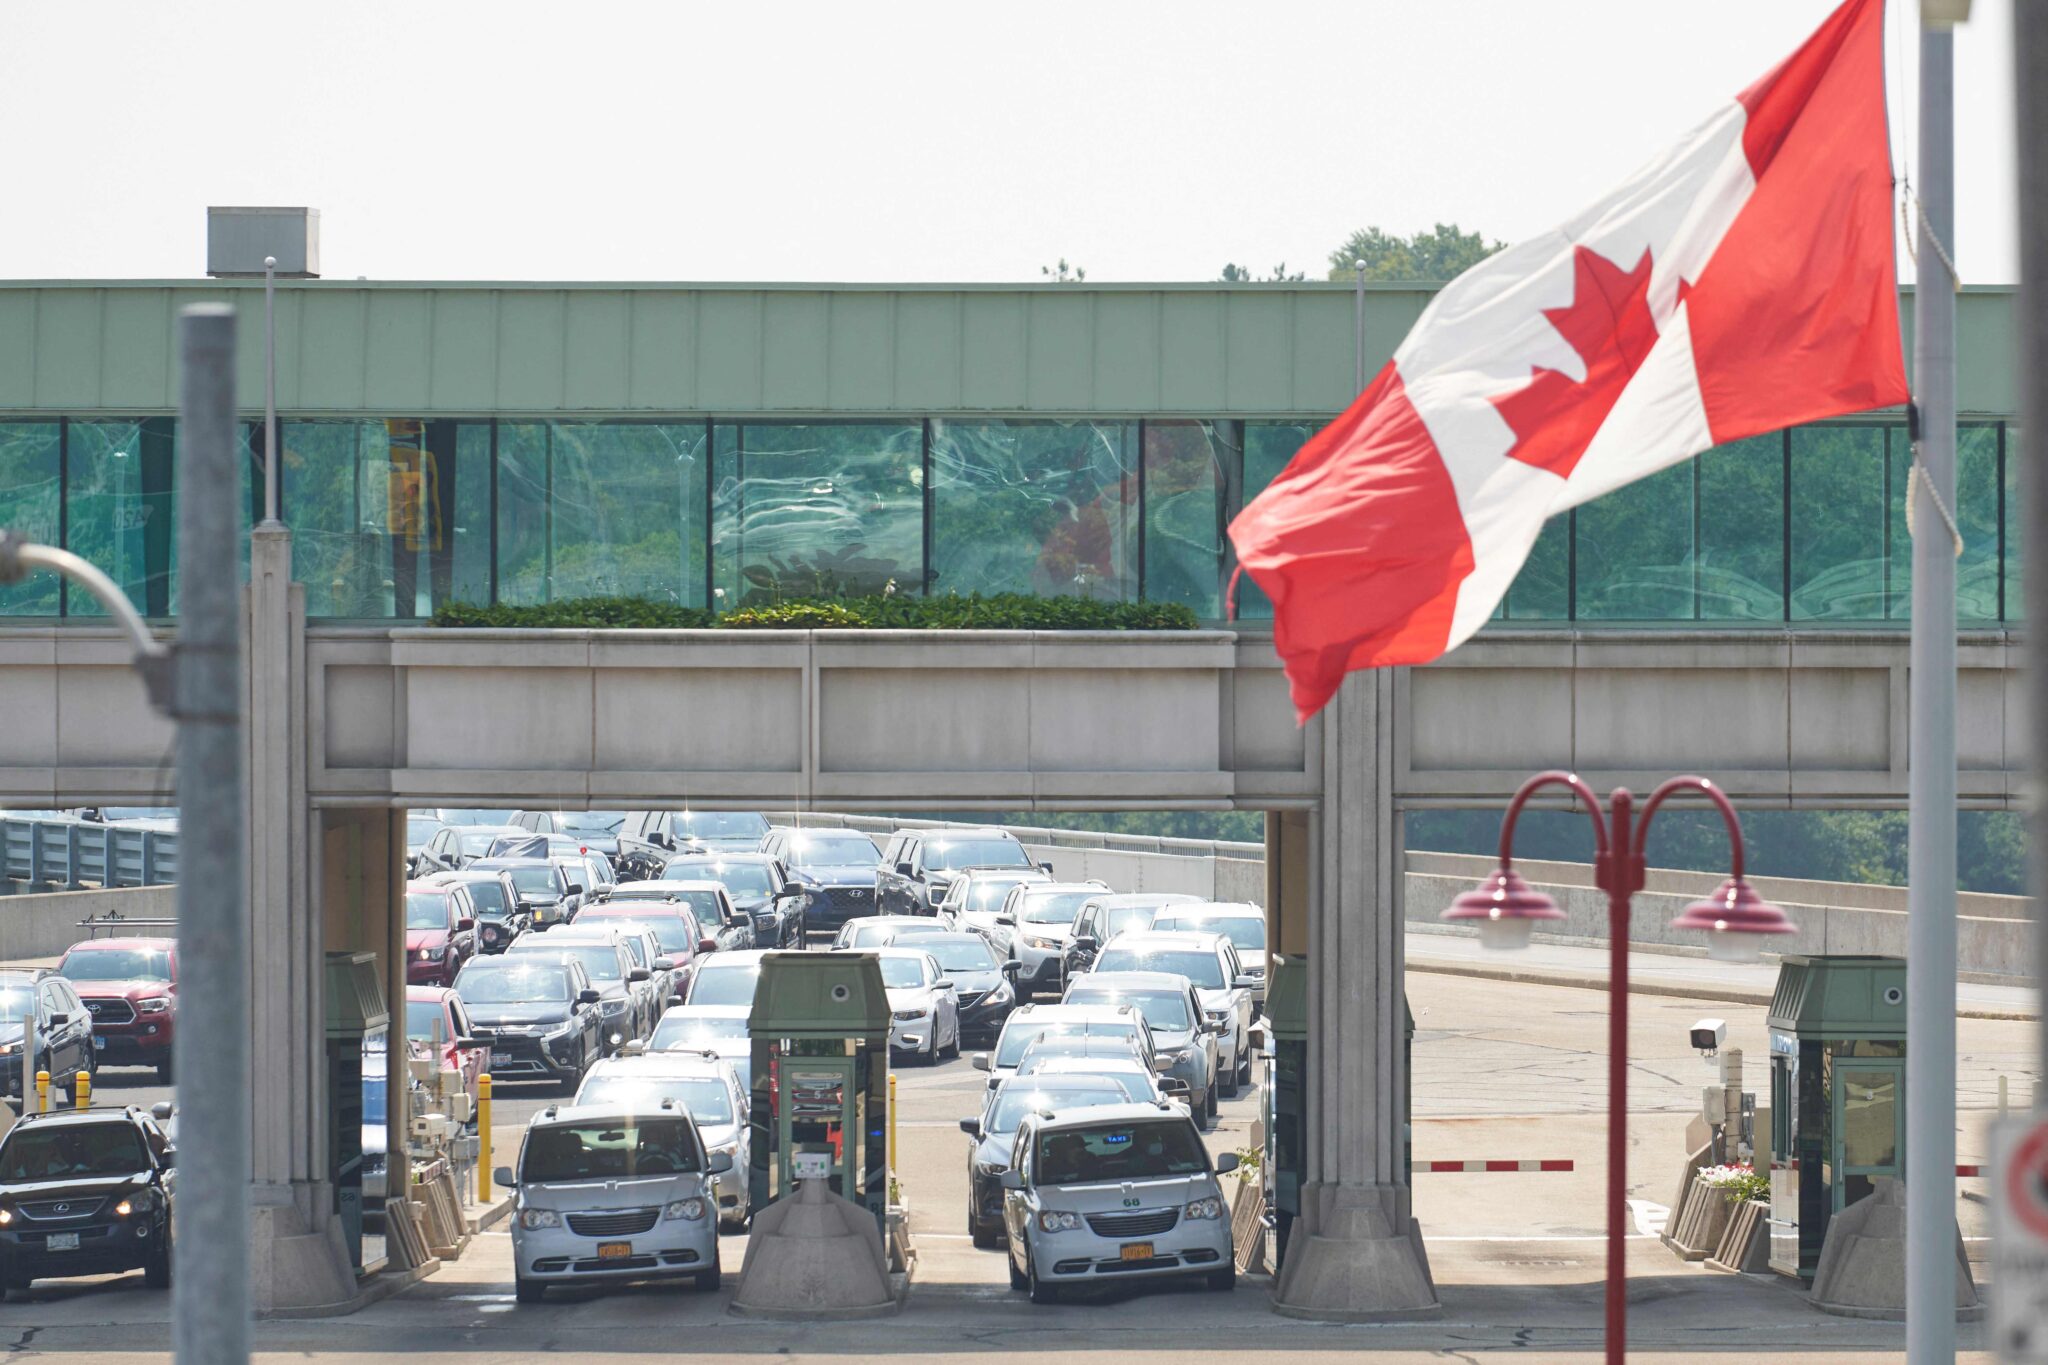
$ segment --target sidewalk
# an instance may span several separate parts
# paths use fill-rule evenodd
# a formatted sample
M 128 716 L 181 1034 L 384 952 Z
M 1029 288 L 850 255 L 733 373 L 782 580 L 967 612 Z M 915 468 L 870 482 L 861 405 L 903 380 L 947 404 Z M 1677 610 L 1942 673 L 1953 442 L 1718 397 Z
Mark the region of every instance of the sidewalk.
M 1408 970 L 1508 981 L 1607 990 L 1609 977 L 1609 952 L 1606 947 L 1538 943 L 1518 952 L 1485 951 L 1473 934 L 1410 928 L 1405 937 Z M 1630 993 L 1765 1005 L 1770 1002 L 1778 974 L 1777 963 L 1741 964 L 1717 962 L 1705 957 L 1633 950 L 1629 954 Z M 2030 1020 L 2038 1018 L 2038 993 L 2034 988 L 1959 983 L 1957 989 L 1959 1018 Z

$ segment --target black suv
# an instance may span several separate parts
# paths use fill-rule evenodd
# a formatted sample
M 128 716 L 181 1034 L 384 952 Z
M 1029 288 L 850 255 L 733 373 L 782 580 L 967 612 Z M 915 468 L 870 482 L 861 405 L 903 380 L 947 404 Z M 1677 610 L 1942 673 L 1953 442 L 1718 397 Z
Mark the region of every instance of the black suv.
M 26 1290 L 35 1279 L 114 1273 L 141 1268 L 150 1288 L 170 1285 L 176 1150 L 152 1116 L 132 1106 L 21 1117 L 0 1143 L 0 1291 Z
M 97 1064 L 92 1015 L 69 981 L 50 968 L 0 970 L 0 1094 L 20 1094 L 23 1112 L 35 1108 L 34 1075 L 40 1070 L 51 1074 L 52 1107 L 74 1095 L 77 1076 L 95 1076 Z M 24 1023 L 32 1010 L 35 1018 L 37 1055 L 24 1066 L 21 1041 Z
M 472 959 L 457 976 L 453 987 L 470 1019 L 473 1033 L 481 1032 L 490 1038 L 489 1071 L 495 1081 L 546 1080 L 556 1082 L 562 1094 L 573 1094 L 589 1066 L 604 1052 L 604 1021 L 599 992 L 575 956 L 533 958 L 510 953 Z

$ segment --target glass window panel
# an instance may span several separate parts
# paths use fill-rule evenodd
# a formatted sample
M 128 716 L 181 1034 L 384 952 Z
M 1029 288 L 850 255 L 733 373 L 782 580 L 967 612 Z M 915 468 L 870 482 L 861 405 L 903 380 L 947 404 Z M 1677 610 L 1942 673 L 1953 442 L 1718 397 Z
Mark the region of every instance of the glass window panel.
M 1693 463 L 1686 461 L 1616 490 L 1575 509 L 1577 614 L 1579 620 L 1652 620 L 1691 619 L 1694 614 L 1693 551 Z
M 162 618 L 172 612 L 175 524 L 171 418 L 142 421 L 70 421 L 67 433 L 67 546 L 109 574 L 143 615 Z M 84 617 L 105 615 L 102 605 L 84 588 L 66 584 L 66 614 Z
M 898 592 L 920 592 L 923 578 L 923 424 L 754 424 L 716 427 L 712 542 L 720 608 L 790 599 L 881 594 L 892 582 Z
M 437 584 L 437 602 L 488 603 L 491 599 L 491 464 L 492 460 L 491 427 L 488 422 L 459 423 L 455 439 L 456 466 L 451 475 L 442 475 L 453 484 L 453 512 L 448 553 L 448 579 L 445 591 Z
M 1893 1069 L 1865 1070 L 1844 1067 L 1837 1073 L 1842 1111 L 1842 1157 L 1845 1168 L 1891 1167 L 1897 1160 L 1897 1094 L 1899 1072 Z
M 388 531 L 395 505 L 402 528 L 412 512 L 407 499 L 417 496 L 423 423 L 405 419 L 353 421 L 292 421 L 280 423 L 286 519 L 293 529 L 295 573 L 304 585 L 307 614 L 315 617 L 376 618 L 394 615 L 394 568 Z
M 1546 522 L 1527 558 L 1511 585 L 1496 618 L 1521 621 L 1566 620 L 1569 616 L 1569 563 L 1571 516 L 1567 513 L 1554 516 Z
M 1700 619 L 1782 621 L 1784 613 L 1784 443 L 1782 433 L 1769 433 L 1713 449 L 1698 457 L 1698 612 Z
M 1964 553 L 1956 565 L 1957 616 L 1960 623 L 1997 621 L 1998 617 L 1998 430 L 1994 424 L 1960 424 L 1957 432 L 1956 495 L 1952 505 L 1965 543 Z M 1894 619 L 1911 619 L 1913 539 L 1905 524 L 1906 491 L 1912 459 L 1910 441 L 1904 426 L 1890 428 L 1888 532 L 1889 536 L 1888 615 Z M 1945 538 L 1946 527 L 1936 527 Z
M 2004 429 L 2005 473 L 2004 520 L 2004 619 L 2015 622 L 2023 619 L 2022 566 L 2027 537 L 2025 514 L 2025 488 L 2020 473 L 2026 451 L 2021 430 L 2015 425 L 2008 424 Z
M 1203 619 L 1220 619 L 1227 471 L 1238 464 L 1242 427 L 1235 422 L 1155 421 L 1144 425 L 1144 538 L 1143 595 L 1150 600 L 1184 603 Z
M 61 531 L 60 515 L 62 439 L 60 423 L 52 422 L 0 422 L 0 525 L 10 528 L 41 544 L 58 544 Z M 56 616 L 60 612 L 61 581 L 55 575 L 38 572 L 13 585 L 0 585 L 0 615 Z
M 1107 601 L 1135 597 L 1136 423 L 961 421 L 934 420 L 932 424 L 931 593 L 1014 593 L 1048 596 L 1088 592 Z
M 1886 432 L 1875 425 L 1811 425 L 1791 431 L 1791 619 L 1796 620 L 1882 620 L 1885 586 L 1885 540 L 1884 495 Z
M 1272 482 L 1314 434 L 1322 429 L 1323 423 L 1246 423 L 1243 434 L 1243 503 L 1248 504 Z M 1237 590 L 1237 616 L 1242 619 L 1270 619 L 1272 612 L 1271 602 L 1261 588 L 1247 574 L 1239 579 Z
M 706 427 L 701 423 L 501 423 L 498 429 L 500 600 L 525 604 L 587 596 L 633 596 L 686 605 L 705 605 Z

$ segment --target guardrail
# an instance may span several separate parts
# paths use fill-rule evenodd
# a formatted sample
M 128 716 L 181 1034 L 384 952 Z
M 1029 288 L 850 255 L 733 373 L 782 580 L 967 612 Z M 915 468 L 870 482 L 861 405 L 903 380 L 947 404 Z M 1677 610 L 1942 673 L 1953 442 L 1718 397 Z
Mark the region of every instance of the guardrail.
M 130 824 L 111 824 L 66 817 L 0 817 L 0 872 L 7 880 L 70 888 L 93 886 L 109 888 L 171 884 L 176 881 L 178 866 L 177 830 Z

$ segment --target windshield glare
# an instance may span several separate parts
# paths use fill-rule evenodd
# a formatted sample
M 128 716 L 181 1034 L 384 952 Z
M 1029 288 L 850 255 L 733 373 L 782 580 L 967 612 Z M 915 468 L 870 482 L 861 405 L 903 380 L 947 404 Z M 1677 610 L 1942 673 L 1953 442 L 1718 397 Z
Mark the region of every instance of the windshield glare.
M 1119 933 L 1149 926 L 1156 912 L 1152 907 L 1111 907 L 1104 912 L 1103 939 L 1111 938 Z
M 588 976 L 595 982 L 622 981 L 624 972 L 616 951 L 609 944 L 548 944 L 543 936 L 528 947 L 524 938 L 514 944 L 512 952 L 518 955 L 549 955 L 581 962 Z
M 625 1103 L 635 1107 L 658 1108 L 663 1099 L 673 1098 L 701 1126 L 721 1126 L 731 1124 L 734 1120 L 729 1091 L 723 1082 L 712 1078 L 655 1078 L 625 1074 L 593 1076 L 586 1081 L 574 1100 L 578 1104 Z
M 1197 1174 L 1208 1170 L 1206 1155 L 1190 1121 L 1184 1120 L 1146 1122 L 1050 1132 L 1040 1136 L 1035 1161 L 1034 1183 L 1041 1185 L 1096 1183 Z
M 1006 1084 L 985 1126 L 985 1133 L 1000 1135 L 1014 1133 L 1024 1115 L 1048 1110 L 1058 1112 L 1073 1108 L 1129 1102 L 1122 1088 L 1102 1086 L 1076 1086 L 1024 1088 Z
M 1185 997 L 1177 993 L 1162 991 L 1127 992 L 1078 990 L 1069 994 L 1065 1003 L 1108 1006 L 1131 1004 L 1137 1007 L 1152 1031 L 1185 1031 L 1193 1027 Z
M 1263 954 L 1266 944 L 1265 922 L 1261 919 L 1243 916 L 1204 918 L 1196 916 L 1176 916 L 1166 911 L 1151 926 L 1160 930 L 1185 930 L 1222 934 L 1241 950 L 1255 950 Z
M 729 839 L 757 839 L 769 830 L 766 818 L 757 813 L 735 812 L 682 812 L 671 816 L 672 833 L 685 837 Z
M 664 880 L 714 880 L 720 882 L 736 897 L 766 897 L 773 889 L 767 865 L 757 863 L 672 863 L 664 872 Z
M 1131 1025 L 1112 1023 L 1048 1022 L 1043 1023 L 1029 1022 L 1007 1024 L 1000 1038 L 994 1066 L 1015 1067 L 1027 1047 L 1043 1038 L 1131 1037 L 1135 1030 Z
M 754 998 L 760 971 L 758 963 L 723 967 L 708 965 L 699 970 L 692 983 L 687 1003 L 705 1005 L 750 1005 Z
M 171 979 L 168 951 L 152 949 L 103 949 L 77 948 L 66 954 L 59 967 L 59 974 L 72 982 L 87 981 L 141 980 L 167 981 Z
M 130 1121 L 120 1120 L 49 1128 L 23 1124 L 13 1129 L 0 1153 L 0 1183 L 19 1183 L 42 1180 L 121 1176 L 151 1169 L 138 1132 Z
M 997 970 L 998 962 L 990 946 L 983 940 L 976 938 L 970 941 L 926 942 L 920 946 L 935 957 L 946 971 L 976 972 Z
M 450 924 L 449 899 L 445 892 L 407 892 L 406 897 L 406 927 L 410 929 L 431 930 L 446 930 Z
M 1013 839 L 988 839 L 930 841 L 925 844 L 925 864 L 927 868 L 940 870 L 969 867 L 1027 867 L 1032 865 L 1023 847 Z
M 1140 971 L 1163 972 L 1185 976 L 1199 989 L 1226 989 L 1220 958 L 1214 953 L 1186 950 L 1139 950 L 1112 946 L 1098 956 L 1096 971 Z
M 519 1174 L 522 1183 L 637 1178 L 698 1171 L 695 1140 L 690 1121 L 677 1118 L 628 1119 L 532 1129 L 527 1136 Z
M 1027 891 L 1021 894 L 1020 918 L 1036 923 L 1071 924 L 1082 907 L 1096 892 L 1037 893 Z
M 750 1037 L 748 1020 L 743 1016 L 719 1017 L 692 1016 L 671 1011 L 661 1019 L 649 1041 L 649 1050 L 718 1050 L 717 1044 L 722 1041 L 746 1040 Z
M 464 967 L 457 979 L 456 990 L 465 1004 L 561 1003 L 569 996 L 568 974 L 559 967 L 504 965 L 501 961 L 476 962 Z
M 787 857 L 789 865 L 799 867 L 846 866 L 872 866 L 879 863 L 880 852 L 871 840 L 860 834 L 834 835 L 808 834 L 791 840 Z
M 593 922 L 616 926 L 623 932 L 634 932 L 644 927 L 653 933 L 664 956 L 678 950 L 687 952 L 694 944 L 691 925 L 678 915 L 651 915 L 630 922 L 616 920 L 609 916 L 587 916 L 579 916 L 579 925 L 587 918 Z
M 30 992 L 17 989 L 0 989 L 0 1022 L 19 1023 L 27 1017 L 32 997 Z
M 890 956 L 879 959 L 885 988 L 909 988 L 923 986 L 927 981 L 924 965 L 920 959 L 915 958 Z
M 465 882 L 472 902 L 479 914 L 500 918 L 509 912 L 510 906 L 502 884 L 494 879 L 489 881 Z

